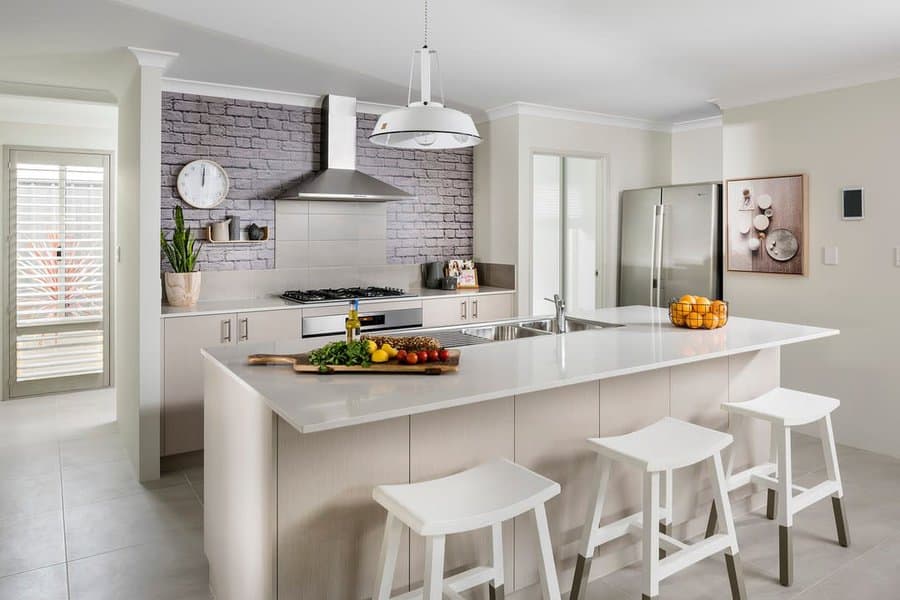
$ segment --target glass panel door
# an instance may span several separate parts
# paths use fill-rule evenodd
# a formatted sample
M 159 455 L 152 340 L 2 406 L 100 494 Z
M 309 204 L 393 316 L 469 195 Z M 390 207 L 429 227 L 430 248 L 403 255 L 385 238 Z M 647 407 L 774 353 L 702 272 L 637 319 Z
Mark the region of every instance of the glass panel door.
M 108 259 L 109 155 L 58 151 L 9 150 L 9 263 L 10 345 L 9 391 L 11 397 L 105 386 L 109 384 L 108 311 Z
M 599 276 L 600 246 L 599 241 L 602 189 L 602 159 L 596 158 L 542 154 L 534 154 L 532 167 L 533 179 L 532 249 L 531 263 L 532 314 L 538 315 L 552 312 L 552 307 L 545 299 L 559 293 L 565 300 L 569 311 L 592 310 L 599 306 Z

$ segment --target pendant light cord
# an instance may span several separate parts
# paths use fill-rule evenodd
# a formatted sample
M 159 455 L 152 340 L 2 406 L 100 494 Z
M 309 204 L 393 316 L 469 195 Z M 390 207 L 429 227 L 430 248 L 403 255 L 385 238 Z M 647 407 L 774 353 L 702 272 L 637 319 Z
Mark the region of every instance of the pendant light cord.
M 428 0 L 424 0 L 424 48 L 428 48 L 429 36 L 429 25 Z

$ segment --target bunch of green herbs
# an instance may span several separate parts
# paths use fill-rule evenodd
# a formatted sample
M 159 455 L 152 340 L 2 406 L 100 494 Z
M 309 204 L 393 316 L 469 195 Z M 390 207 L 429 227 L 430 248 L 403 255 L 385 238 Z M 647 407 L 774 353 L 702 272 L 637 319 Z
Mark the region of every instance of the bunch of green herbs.
M 309 353 L 309 363 L 318 366 L 320 371 L 327 371 L 329 365 L 358 366 L 367 367 L 371 365 L 371 361 L 366 342 L 357 340 L 350 342 L 340 341 L 330 343 Z

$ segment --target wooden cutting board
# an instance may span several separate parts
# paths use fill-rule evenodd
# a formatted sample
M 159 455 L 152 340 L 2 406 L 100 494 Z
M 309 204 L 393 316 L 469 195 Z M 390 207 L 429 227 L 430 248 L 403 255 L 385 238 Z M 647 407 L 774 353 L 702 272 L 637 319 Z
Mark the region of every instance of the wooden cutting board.
M 326 371 L 321 371 L 317 365 L 310 364 L 308 353 L 296 354 L 255 354 L 248 356 L 248 365 L 290 365 L 298 373 L 332 374 L 337 373 L 366 373 L 389 374 L 416 374 L 439 375 L 446 372 L 458 372 L 460 357 L 460 351 L 451 349 L 448 361 L 438 362 L 418 363 L 414 365 L 400 364 L 394 359 L 384 363 L 373 363 L 369 367 L 332 365 L 328 367 Z

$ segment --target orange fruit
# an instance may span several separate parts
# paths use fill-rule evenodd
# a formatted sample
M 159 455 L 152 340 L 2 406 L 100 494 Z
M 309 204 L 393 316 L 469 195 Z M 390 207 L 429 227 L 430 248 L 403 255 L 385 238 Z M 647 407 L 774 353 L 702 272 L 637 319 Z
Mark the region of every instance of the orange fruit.
M 718 300 L 714 300 L 711 304 L 710 308 L 711 312 L 721 318 L 727 315 L 727 306 L 724 301 Z
M 694 329 L 699 328 L 703 326 L 704 320 L 704 316 L 697 312 L 692 312 L 686 316 L 685 322 L 688 327 Z
M 710 312 L 703 315 L 703 327 L 707 329 L 716 329 L 719 325 L 719 318 L 715 313 Z
M 704 314 L 710 312 L 711 303 L 709 299 L 705 297 L 696 297 L 695 302 L 694 310 L 699 313 Z
M 685 315 L 677 313 L 673 313 L 671 319 L 674 325 L 682 327 L 685 326 Z
M 694 296 L 685 294 L 681 297 L 678 302 L 680 303 L 692 305 L 694 304 L 696 300 Z

